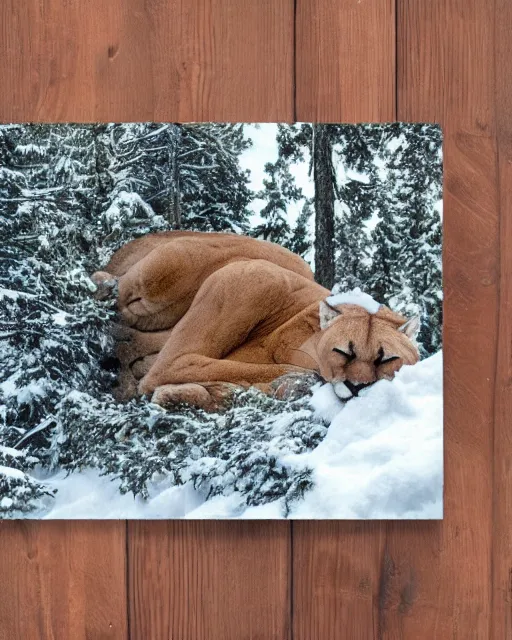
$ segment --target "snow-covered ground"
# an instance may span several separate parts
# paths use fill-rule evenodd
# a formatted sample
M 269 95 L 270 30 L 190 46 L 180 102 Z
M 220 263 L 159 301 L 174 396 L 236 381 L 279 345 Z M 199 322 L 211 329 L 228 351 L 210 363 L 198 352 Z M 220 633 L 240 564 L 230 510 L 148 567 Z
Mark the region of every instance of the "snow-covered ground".
M 289 517 L 299 519 L 435 519 L 442 518 L 443 446 L 442 356 L 440 352 L 414 366 L 402 368 L 393 381 L 381 381 L 343 405 L 328 384 L 315 388 L 311 401 L 316 412 L 330 423 L 326 437 L 314 450 L 301 454 L 281 455 L 281 462 L 299 468 L 312 467 L 315 484 L 302 501 L 294 503 Z M 60 518 L 247 518 L 263 519 L 284 517 L 282 499 L 259 506 L 247 507 L 242 496 L 236 492 L 207 500 L 189 483 L 182 486 L 170 486 L 169 480 L 153 483 L 150 489 L 150 499 L 135 498 L 130 494 L 120 495 L 119 481 L 100 475 L 97 470 L 87 469 L 67 476 L 62 471 L 44 479 L 47 486 L 58 490 L 55 499 L 48 498 L 48 511 L 31 513 L 29 517 Z

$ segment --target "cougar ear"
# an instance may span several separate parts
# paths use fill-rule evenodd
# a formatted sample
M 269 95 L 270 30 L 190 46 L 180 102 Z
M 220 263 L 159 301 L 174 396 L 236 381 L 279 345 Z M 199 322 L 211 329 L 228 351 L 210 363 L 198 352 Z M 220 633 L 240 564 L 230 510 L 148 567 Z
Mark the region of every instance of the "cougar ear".
M 402 332 L 411 340 L 415 339 L 419 331 L 420 327 L 420 320 L 419 316 L 413 316 L 406 322 L 398 328 L 398 331 Z
M 342 314 L 335 308 L 331 306 L 325 301 L 321 301 L 320 304 L 319 309 L 320 327 L 322 330 L 325 329 L 332 320 Z

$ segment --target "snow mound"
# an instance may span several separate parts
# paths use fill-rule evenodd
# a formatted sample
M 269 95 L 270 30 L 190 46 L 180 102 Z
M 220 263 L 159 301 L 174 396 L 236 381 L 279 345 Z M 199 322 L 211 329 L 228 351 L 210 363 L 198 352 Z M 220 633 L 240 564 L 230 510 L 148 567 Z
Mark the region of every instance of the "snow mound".
M 351 304 L 360 306 L 367 310 L 371 314 L 376 314 L 378 311 L 381 305 L 368 294 L 361 291 L 360 287 L 356 287 L 352 291 L 340 293 L 336 293 L 327 298 L 327 303 L 331 306 L 337 306 L 343 304 Z
M 402 368 L 393 381 L 382 380 L 349 402 L 338 411 L 331 423 L 326 437 L 316 449 L 301 456 L 300 464 L 306 464 L 313 469 L 314 487 L 292 511 L 290 516 L 296 518 L 342 518 L 353 519 L 442 518 L 443 452 L 442 354 L 440 352 L 414 366 Z M 334 413 L 341 403 L 334 396 L 328 409 Z M 313 396 L 313 404 L 324 391 L 321 387 Z M 289 456 L 287 462 L 297 462 L 297 456 Z

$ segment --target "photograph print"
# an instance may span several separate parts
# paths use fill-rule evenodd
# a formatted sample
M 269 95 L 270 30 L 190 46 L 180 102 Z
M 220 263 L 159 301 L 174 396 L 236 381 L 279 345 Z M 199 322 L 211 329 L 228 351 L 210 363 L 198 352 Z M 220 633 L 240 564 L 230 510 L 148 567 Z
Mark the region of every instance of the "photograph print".
M 0 127 L 0 518 L 63 519 L 442 519 L 443 512 L 442 213 L 442 134 L 438 125 L 406 123 L 345 125 L 341 124 L 106 123 L 100 124 L 8 124 Z

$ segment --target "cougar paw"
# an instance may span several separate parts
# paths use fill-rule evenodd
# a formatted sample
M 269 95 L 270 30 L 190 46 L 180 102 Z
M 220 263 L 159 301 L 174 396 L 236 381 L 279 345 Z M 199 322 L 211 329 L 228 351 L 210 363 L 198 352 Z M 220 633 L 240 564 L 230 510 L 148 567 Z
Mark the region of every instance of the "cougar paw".
M 281 400 L 293 400 L 307 395 L 314 384 L 320 380 L 314 372 L 291 372 L 279 377 L 270 383 L 270 389 L 273 396 Z
M 185 383 L 183 384 L 173 384 L 163 385 L 156 388 L 152 396 L 151 401 L 165 408 L 174 406 L 182 403 L 203 409 L 209 412 L 216 412 L 224 410 L 229 406 L 229 402 L 237 386 L 227 383 Z

